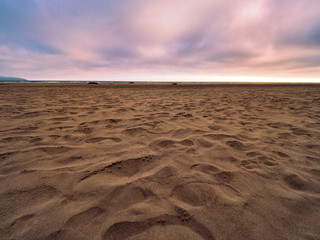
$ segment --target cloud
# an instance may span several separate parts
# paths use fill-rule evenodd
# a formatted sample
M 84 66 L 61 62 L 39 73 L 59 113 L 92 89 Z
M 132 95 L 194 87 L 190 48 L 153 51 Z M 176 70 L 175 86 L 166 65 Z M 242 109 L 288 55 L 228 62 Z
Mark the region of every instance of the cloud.
M 207 76 L 214 76 L 218 74 L 273 76 L 278 75 L 312 77 L 319 76 L 320 36 L 320 2 L 316 0 L 255 0 L 224 0 L 218 1 L 204 0 L 200 2 L 193 0 L 164 0 L 160 1 L 137 0 L 109 1 L 93 0 L 45 1 L 41 0 L 19 1 L 3 0 L 0 4 L 0 75 L 14 75 L 35 79 L 51 78 L 71 79 L 88 78 L 100 76 L 100 78 L 117 77 L 122 78 L 134 74 L 138 77 L 145 75 L 176 75 L 184 72 L 191 75 L 200 73 Z

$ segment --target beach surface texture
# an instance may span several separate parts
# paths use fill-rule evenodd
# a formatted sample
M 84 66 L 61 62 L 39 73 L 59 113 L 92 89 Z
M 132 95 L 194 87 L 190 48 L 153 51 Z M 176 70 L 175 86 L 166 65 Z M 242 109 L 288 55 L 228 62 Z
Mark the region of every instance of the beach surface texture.
M 287 239 L 320 239 L 320 85 L 275 85 L 153 84 L 61 84 L 18 83 L 14 84 L 0 84 L 0 240 L 31 240 L 40 239 L 79 240 L 83 239 L 98 240 L 154 240 Z

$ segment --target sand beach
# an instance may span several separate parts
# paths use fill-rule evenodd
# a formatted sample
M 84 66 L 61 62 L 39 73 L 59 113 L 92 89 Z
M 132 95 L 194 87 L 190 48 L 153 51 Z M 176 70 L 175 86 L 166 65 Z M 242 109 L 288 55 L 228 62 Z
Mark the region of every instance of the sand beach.
M 139 240 L 152 239 L 162 240 L 279 239 L 320 239 L 320 85 L 304 85 L 286 84 L 282 85 L 182 84 L 107 84 L 89 85 L 85 83 L 70 84 L 20 83 L 4 84 L 0 85 L 0 239 L 24 240 L 45 239 Z

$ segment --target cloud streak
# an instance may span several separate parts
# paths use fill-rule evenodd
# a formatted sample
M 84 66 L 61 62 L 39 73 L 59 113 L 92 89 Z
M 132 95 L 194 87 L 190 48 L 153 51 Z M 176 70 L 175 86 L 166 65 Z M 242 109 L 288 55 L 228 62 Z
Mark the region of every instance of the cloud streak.
M 92 0 L 47 1 L 41 0 L 18 1 L 4 0 L 0 2 L 0 74 L 26 77 L 32 79 L 98 79 L 105 80 L 133 78 L 139 79 L 157 76 L 157 81 L 163 76 L 220 76 L 305 77 L 320 77 L 320 2 L 316 0 L 255 0 L 226 0 L 222 1 L 168 0 L 157 1 L 137 0 L 110 1 Z

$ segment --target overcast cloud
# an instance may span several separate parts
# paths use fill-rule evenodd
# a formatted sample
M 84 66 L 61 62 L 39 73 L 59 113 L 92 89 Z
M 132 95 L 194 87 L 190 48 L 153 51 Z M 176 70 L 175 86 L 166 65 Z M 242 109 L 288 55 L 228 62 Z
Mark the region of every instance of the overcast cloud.
M 178 76 L 246 76 L 277 77 L 320 77 L 320 0 L 217 0 L 158 0 L 107 0 L 0 0 L 0 75 L 23 77 L 30 79 L 116 79 L 123 80 L 131 78 L 138 80 L 157 79 Z

